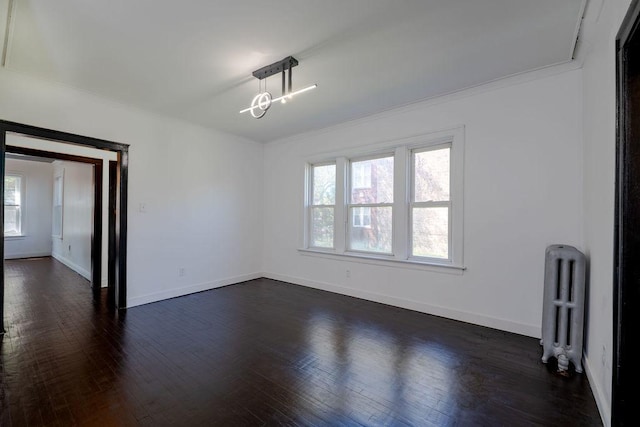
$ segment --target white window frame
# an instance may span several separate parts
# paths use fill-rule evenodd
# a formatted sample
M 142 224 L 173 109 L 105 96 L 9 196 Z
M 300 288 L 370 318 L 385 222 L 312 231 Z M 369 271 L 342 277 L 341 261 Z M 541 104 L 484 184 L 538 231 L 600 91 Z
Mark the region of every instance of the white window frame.
M 410 190 L 410 194 L 408 210 L 409 216 L 408 251 L 410 259 L 439 263 L 444 260 L 440 258 L 425 257 L 413 255 L 412 251 L 413 245 L 413 218 L 414 208 L 433 208 L 444 207 L 448 208 L 448 253 L 449 257 L 446 261 L 451 263 L 452 257 L 452 205 L 451 201 L 452 193 L 452 188 L 451 179 L 453 178 L 451 160 L 452 150 L 452 144 L 448 142 L 442 144 L 438 144 L 415 148 L 409 151 L 410 159 L 410 169 L 409 174 Z M 414 178 L 415 174 L 415 154 L 443 149 L 447 147 L 450 151 L 450 165 L 449 172 L 450 180 L 449 184 L 450 188 L 449 201 L 429 201 L 415 202 L 415 191 L 416 187 Z
M 16 234 L 4 235 L 5 239 L 11 240 L 12 239 L 20 239 L 26 237 L 26 232 L 25 234 L 26 226 L 26 177 L 20 172 L 10 171 L 5 172 L 5 177 L 9 177 L 11 176 L 20 178 L 20 202 L 19 206 L 20 210 L 20 233 Z
M 464 191 L 464 126 L 375 144 L 362 147 L 323 154 L 307 160 L 305 171 L 304 217 L 305 221 L 299 251 L 304 255 L 355 261 L 370 264 L 397 266 L 433 271 L 461 273 L 465 269 L 463 255 Z M 371 252 L 352 251 L 348 249 L 348 238 L 349 228 L 353 226 L 348 217 L 350 199 L 349 168 L 350 161 L 384 157 L 390 153 L 394 153 L 394 187 L 392 243 L 393 250 L 391 254 L 382 254 Z M 430 258 L 411 256 L 412 239 L 411 228 L 411 220 L 413 196 L 413 152 L 440 148 L 445 146 L 450 146 L 449 247 L 449 259 Z M 336 203 L 334 213 L 334 249 L 309 247 L 310 235 L 310 167 L 323 164 L 336 163 Z
M 383 153 L 379 153 L 374 155 L 370 155 L 345 159 L 346 164 L 348 165 L 347 176 L 347 187 L 349 190 L 347 194 L 346 209 L 346 217 L 350 217 L 349 213 L 351 209 L 360 208 L 369 208 L 370 211 L 375 208 L 388 207 L 392 208 L 392 220 L 393 218 L 393 212 L 394 202 L 380 203 L 363 203 L 365 204 L 352 203 L 351 196 L 353 191 L 358 189 L 371 188 L 369 187 L 355 186 L 351 181 L 353 164 L 358 162 L 383 158 L 390 157 L 394 158 L 394 171 L 395 169 L 395 155 L 394 151 Z M 346 234 L 345 239 L 346 245 L 345 252 L 361 254 L 369 254 L 377 256 L 381 255 L 384 256 L 393 254 L 393 251 L 389 253 L 360 250 L 351 248 L 349 237 L 353 228 L 356 228 L 351 221 L 347 221 Z M 368 175 L 370 182 L 372 176 L 371 169 L 369 166 Z M 394 238 L 393 221 L 392 223 L 392 243 Z M 396 178 L 394 172 L 394 183 Z M 366 228 L 364 227 L 356 227 L 359 228 Z

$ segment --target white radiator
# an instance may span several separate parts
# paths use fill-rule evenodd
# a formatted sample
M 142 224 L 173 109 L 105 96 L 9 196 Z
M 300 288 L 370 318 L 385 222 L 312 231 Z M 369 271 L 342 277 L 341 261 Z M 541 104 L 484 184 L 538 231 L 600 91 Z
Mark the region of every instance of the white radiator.
M 574 247 L 565 245 L 553 245 L 546 248 L 545 265 L 544 294 L 541 344 L 543 348 L 542 362 L 546 363 L 550 357 L 556 357 L 558 365 L 558 371 L 563 372 L 569 370 L 569 362 L 573 363 L 576 372 L 582 373 L 582 358 L 585 282 L 586 261 L 584 255 Z

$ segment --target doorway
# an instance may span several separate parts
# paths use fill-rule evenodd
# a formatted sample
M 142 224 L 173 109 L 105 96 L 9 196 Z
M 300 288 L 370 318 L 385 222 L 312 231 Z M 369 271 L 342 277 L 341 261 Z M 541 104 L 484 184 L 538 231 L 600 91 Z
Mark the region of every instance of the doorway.
M 7 152 L 19 154 L 53 158 L 61 160 L 77 161 L 93 164 L 94 184 L 94 203 L 93 236 L 91 244 L 92 270 L 91 274 L 94 297 L 99 297 L 101 284 L 102 224 L 102 185 L 103 161 L 84 157 L 18 147 L 7 146 L 7 134 L 15 134 L 49 141 L 116 152 L 117 160 L 109 163 L 109 171 L 113 174 L 109 183 L 109 207 L 107 215 L 108 227 L 108 263 L 109 268 L 107 297 L 111 306 L 122 309 L 126 308 L 126 253 L 127 223 L 128 145 L 89 137 L 5 121 L 0 121 L 0 171 L 4 179 L 5 173 L 5 156 Z M 0 334 L 4 332 L 4 262 L 0 274 Z M 4 224 L 4 186 L 1 187 L 0 194 L 3 205 L 0 211 L 0 218 Z M 1 246 L 0 254 L 4 260 L 4 245 Z M 2 234 L 4 240 L 4 227 Z
M 86 262 L 81 262 L 77 259 L 72 260 L 71 245 L 69 245 L 69 252 L 62 248 L 63 238 L 63 225 L 62 206 L 57 206 L 53 203 L 57 220 L 53 221 L 52 233 L 53 239 L 53 256 L 88 279 L 91 283 L 94 298 L 99 300 L 102 283 L 102 272 L 103 268 L 102 257 L 104 251 L 103 246 L 103 159 L 85 157 L 12 145 L 12 142 L 7 141 L 5 153 L 36 158 L 56 160 L 66 162 L 68 166 L 78 165 L 72 168 L 88 171 L 80 181 L 88 180 L 81 185 L 93 193 L 93 208 L 77 203 L 71 203 L 71 205 L 78 206 L 82 211 L 79 219 L 76 211 L 74 223 L 78 224 L 70 234 L 78 236 L 90 235 L 90 253 L 88 258 L 79 254 Z M 62 199 L 63 181 L 67 181 L 68 174 L 61 174 L 55 177 L 56 185 L 60 181 L 60 186 L 55 185 L 53 190 L 59 190 L 60 204 L 64 203 Z M 90 225 L 78 226 L 81 222 L 86 222 L 85 216 L 90 216 Z M 79 251 L 85 252 L 88 244 L 83 244 L 84 249 Z M 107 301 L 111 305 L 115 305 L 115 301 Z M 64 214 L 64 222 L 68 222 L 66 219 L 68 215 Z M 11 171 L 4 171 L 6 176 Z M 84 209 L 91 209 L 90 213 Z M 5 154 L 5 160 L 9 157 Z M 80 273 L 84 270 L 89 272 Z M 65 189 L 68 185 L 64 184 Z

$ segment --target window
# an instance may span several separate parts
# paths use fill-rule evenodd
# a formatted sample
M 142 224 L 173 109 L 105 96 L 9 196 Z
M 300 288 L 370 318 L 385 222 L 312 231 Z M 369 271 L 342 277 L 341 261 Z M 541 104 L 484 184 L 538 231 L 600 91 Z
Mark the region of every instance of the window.
M 394 157 L 393 155 L 377 158 L 350 161 L 351 183 L 350 200 L 348 206 L 348 212 L 351 226 L 349 231 L 348 246 L 350 250 L 357 251 L 389 254 L 392 252 L 393 186 Z
M 412 150 L 412 196 L 410 213 L 411 217 L 410 225 L 411 231 L 411 256 L 420 257 L 440 259 L 449 259 L 449 253 L 450 174 L 450 146 L 440 146 L 433 149 Z
M 23 225 L 23 214 L 24 210 L 23 203 L 24 196 L 23 185 L 23 180 L 20 175 L 12 174 L 6 174 L 4 184 L 4 236 L 21 236 Z
M 309 204 L 310 226 L 310 237 L 309 246 L 319 248 L 334 248 L 334 224 L 336 193 L 336 163 L 332 164 L 315 165 L 310 168 L 310 179 L 311 187 Z
M 352 164 L 352 177 L 351 181 L 353 189 L 367 189 L 371 187 L 371 162 L 357 162 Z
M 453 130 L 409 138 L 401 144 L 392 142 L 378 145 L 373 153 L 359 152 L 342 152 L 308 165 L 308 182 L 306 204 L 307 225 L 302 251 L 344 256 L 462 268 L 463 158 L 464 149 L 463 128 Z
M 63 207 L 64 185 L 64 169 L 59 174 L 54 177 L 53 199 L 52 216 L 52 237 L 62 238 L 63 224 Z

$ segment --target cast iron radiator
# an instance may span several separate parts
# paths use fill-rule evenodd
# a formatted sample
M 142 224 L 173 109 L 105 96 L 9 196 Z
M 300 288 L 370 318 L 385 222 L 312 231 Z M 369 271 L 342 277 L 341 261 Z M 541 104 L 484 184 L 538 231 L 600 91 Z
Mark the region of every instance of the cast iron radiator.
M 584 254 L 579 251 L 574 247 L 565 245 L 553 245 L 546 248 L 545 261 L 544 294 L 541 344 L 543 348 L 542 362 L 546 364 L 550 356 L 557 359 L 559 373 L 569 369 L 569 361 L 573 363 L 576 372 L 582 372 L 582 356 L 585 282 L 586 263 Z

